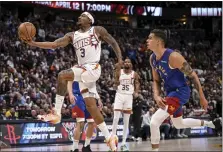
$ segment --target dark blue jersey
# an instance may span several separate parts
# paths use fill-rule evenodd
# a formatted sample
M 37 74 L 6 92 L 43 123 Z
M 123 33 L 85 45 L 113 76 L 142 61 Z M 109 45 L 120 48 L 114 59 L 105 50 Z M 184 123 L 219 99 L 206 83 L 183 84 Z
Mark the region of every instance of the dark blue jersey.
M 167 93 L 167 94 L 172 91 L 175 91 L 182 87 L 186 87 L 187 85 L 187 80 L 184 74 L 178 69 L 174 69 L 169 66 L 169 57 L 172 52 L 174 52 L 174 51 L 170 49 L 166 49 L 166 50 L 161 58 L 162 59 L 156 60 L 156 56 L 153 52 L 152 57 L 152 65 L 158 74 L 159 74 L 160 78 L 164 83 L 164 88 Z

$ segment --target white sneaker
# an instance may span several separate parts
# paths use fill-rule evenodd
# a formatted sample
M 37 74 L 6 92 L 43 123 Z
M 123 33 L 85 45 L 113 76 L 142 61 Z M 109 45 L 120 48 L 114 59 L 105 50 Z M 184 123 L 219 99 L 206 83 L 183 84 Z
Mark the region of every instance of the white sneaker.
M 184 134 L 181 134 L 182 137 L 187 138 L 188 138 L 188 136 Z
M 184 137 L 179 134 L 177 134 L 178 139 L 179 138 L 183 138 Z

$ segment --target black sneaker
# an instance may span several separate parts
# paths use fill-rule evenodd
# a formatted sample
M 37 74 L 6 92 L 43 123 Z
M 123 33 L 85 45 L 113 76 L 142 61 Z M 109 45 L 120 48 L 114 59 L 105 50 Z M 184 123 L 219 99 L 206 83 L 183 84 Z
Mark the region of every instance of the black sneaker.
M 79 149 L 74 149 L 76 150 L 72 150 L 69 152 L 79 152 Z
M 222 119 L 221 118 L 217 118 L 212 121 L 215 126 L 215 128 L 217 131 L 222 129 Z
M 82 152 L 92 152 L 90 146 L 91 145 L 89 145 L 85 147 L 83 146 L 82 148 Z

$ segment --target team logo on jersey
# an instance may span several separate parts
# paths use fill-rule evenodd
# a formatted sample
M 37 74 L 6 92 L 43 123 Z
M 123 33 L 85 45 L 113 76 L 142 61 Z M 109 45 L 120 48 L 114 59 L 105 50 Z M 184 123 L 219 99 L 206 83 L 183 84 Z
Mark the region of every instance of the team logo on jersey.
M 99 43 L 95 35 L 93 34 L 94 35 L 90 35 L 91 45 L 92 46 L 94 46 L 96 50 L 96 48 L 97 48 Z
M 167 76 L 167 74 L 165 70 L 162 66 L 161 67 L 160 65 L 156 67 L 157 70 L 163 73 L 163 75 Z
M 91 36 L 83 39 L 81 39 L 79 40 L 73 44 L 74 47 L 77 51 L 79 49 L 87 46 L 90 45 L 94 47 L 95 47 L 95 50 L 98 46 L 99 42 L 94 34 L 91 34 L 93 35 L 89 35 Z
M 122 84 L 133 84 L 134 79 L 121 79 L 120 82 Z

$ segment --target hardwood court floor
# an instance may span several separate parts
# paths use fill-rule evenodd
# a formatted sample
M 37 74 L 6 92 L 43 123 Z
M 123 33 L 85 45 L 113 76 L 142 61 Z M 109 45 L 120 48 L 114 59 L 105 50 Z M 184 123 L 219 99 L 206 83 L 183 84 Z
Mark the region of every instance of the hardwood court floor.
M 186 138 L 182 139 L 166 140 L 162 140 L 161 143 L 160 147 L 160 151 L 222 151 L 222 138 L 220 137 L 213 137 L 211 138 Z M 26 151 L 70 151 L 72 148 L 72 144 L 65 144 L 61 145 L 52 145 L 34 146 L 16 147 L 12 148 L 8 148 L 0 150 L 1 151 L 21 151 L 19 152 Z M 151 151 L 151 146 L 150 141 L 140 141 L 136 142 L 126 142 L 129 147 L 130 151 Z M 92 151 L 106 151 L 109 149 L 108 148 L 105 143 L 92 143 L 91 146 Z M 79 146 L 79 151 L 81 151 L 82 145 L 81 143 Z M 119 148 L 121 144 L 122 143 L 119 143 Z

